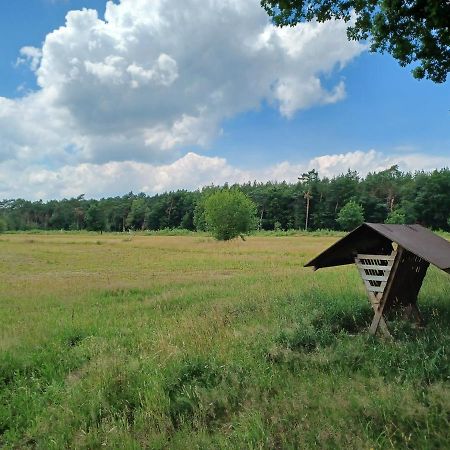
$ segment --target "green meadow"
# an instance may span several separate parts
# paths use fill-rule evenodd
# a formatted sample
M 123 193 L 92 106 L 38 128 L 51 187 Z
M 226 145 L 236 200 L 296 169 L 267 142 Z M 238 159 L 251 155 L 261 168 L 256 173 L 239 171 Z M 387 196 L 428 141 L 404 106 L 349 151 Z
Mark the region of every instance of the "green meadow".
M 388 323 L 395 337 L 392 342 L 366 334 L 373 314 L 355 266 L 325 269 L 314 272 L 302 265 L 337 239 L 334 235 L 251 236 L 245 241 L 217 242 L 204 235 L 177 236 L 75 233 L 46 234 L 7 234 L 0 236 L 0 448 L 81 449 L 95 448 L 158 449 L 306 449 L 310 448 L 381 449 L 448 449 L 450 406 L 449 374 L 450 276 L 430 267 L 418 301 L 426 326 L 417 330 L 396 316 Z

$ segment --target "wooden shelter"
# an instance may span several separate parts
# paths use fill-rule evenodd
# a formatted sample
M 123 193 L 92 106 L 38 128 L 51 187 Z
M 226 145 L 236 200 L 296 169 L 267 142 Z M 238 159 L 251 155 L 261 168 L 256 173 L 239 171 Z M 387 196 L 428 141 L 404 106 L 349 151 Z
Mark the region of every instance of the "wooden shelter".
M 417 304 L 417 297 L 429 265 L 432 264 L 450 274 L 450 243 L 427 229 L 419 225 L 399 225 L 364 223 L 309 262 L 304 267 L 312 266 L 316 270 L 321 268 L 355 263 L 364 282 L 370 302 L 374 311 L 374 317 L 369 331 L 374 335 L 379 328 L 385 335 L 390 336 L 384 316 L 387 311 L 392 308 L 404 308 L 409 318 L 413 319 L 420 325 L 420 314 Z

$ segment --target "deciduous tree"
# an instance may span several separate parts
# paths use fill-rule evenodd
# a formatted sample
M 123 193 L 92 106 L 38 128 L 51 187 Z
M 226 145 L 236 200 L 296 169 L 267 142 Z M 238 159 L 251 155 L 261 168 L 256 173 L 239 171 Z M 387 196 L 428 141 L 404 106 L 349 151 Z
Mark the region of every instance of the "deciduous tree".
M 445 0 L 278 0 L 261 0 L 262 5 L 278 26 L 294 26 L 300 22 L 316 20 L 322 22 L 334 19 L 342 19 L 349 23 L 347 34 L 350 40 L 369 41 L 371 52 L 388 52 L 403 66 L 413 63 L 417 63 L 412 72 L 415 78 L 428 78 L 438 83 L 445 82 L 450 68 L 450 2 Z
M 343 206 L 339 212 L 337 220 L 340 226 L 344 230 L 349 231 L 355 228 L 360 225 L 364 222 L 364 211 L 361 205 L 352 200 L 347 203 Z
M 236 189 L 223 189 L 208 196 L 205 202 L 205 216 L 207 228 L 217 240 L 229 240 L 247 234 L 256 227 L 256 206 L 251 199 L 242 192 Z
M 403 210 L 401 209 L 395 209 L 389 213 L 387 218 L 385 221 L 386 224 L 405 224 L 406 222 L 406 216 Z
M 0 218 L 0 234 L 5 232 L 7 229 L 7 225 L 6 220 L 1 217 Z
M 86 213 L 86 221 L 87 229 L 93 231 L 97 231 L 104 232 L 106 224 L 105 215 L 103 210 L 100 205 L 95 202 L 90 205 Z

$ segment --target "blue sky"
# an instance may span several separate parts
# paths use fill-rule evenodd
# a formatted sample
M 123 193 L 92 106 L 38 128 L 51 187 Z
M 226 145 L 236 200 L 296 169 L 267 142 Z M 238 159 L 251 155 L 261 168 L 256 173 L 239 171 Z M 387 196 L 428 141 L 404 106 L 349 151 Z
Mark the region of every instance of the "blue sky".
M 347 165 L 364 173 L 398 162 L 405 170 L 428 169 L 448 164 L 450 157 L 450 85 L 412 79 L 409 68 L 401 68 L 390 55 L 371 54 L 347 43 L 341 27 L 327 28 L 313 39 L 305 41 L 309 49 L 298 49 L 291 36 L 272 34 L 263 51 L 241 53 L 234 43 L 224 44 L 231 23 L 236 22 L 236 32 L 245 40 L 248 25 L 248 40 L 251 44 L 264 35 L 264 17 L 256 3 L 239 11 L 225 5 L 222 37 L 214 38 L 215 29 L 202 29 L 195 12 L 203 2 L 188 0 L 193 11 L 191 25 L 188 17 L 182 17 L 187 30 L 178 32 L 176 7 L 190 6 L 178 1 L 169 2 L 174 12 L 170 15 L 155 9 L 152 0 L 124 0 L 111 10 L 107 27 L 103 27 L 106 1 L 98 0 L 18 0 L 2 4 L 0 18 L 0 96 L 9 101 L 0 130 L 4 127 L 3 156 L 0 149 L 0 196 L 57 197 L 86 193 L 93 196 L 119 194 L 134 189 L 151 193 L 172 188 L 195 188 L 202 184 L 241 181 L 247 178 L 291 180 L 299 170 L 315 167 L 330 176 L 346 169 Z M 99 11 L 96 19 L 85 12 L 65 27 L 65 14 L 82 8 L 91 8 Z M 24 47 L 33 47 L 39 56 L 33 68 L 29 51 L 21 52 Z M 217 10 L 203 11 L 210 24 L 217 20 Z M 77 67 L 76 75 L 63 73 L 68 61 Z M 74 182 L 73 173 L 89 173 L 81 183 Z M 169 24 L 167 29 L 153 19 L 159 15 Z M 282 60 L 273 50 L 272 43 L 278 44 Z M 93 31 L 92 43 L 81 37 Z M 19 185 L 15 171 L 19 169 L 23 176 Z M 64 26 L 63 32 L 47 37 L 55 30 Z M 192 46 L 186 46 L 186 36 L 192 36 Z M 128 67 L 117 75 L 126 58 Z M 115 43 L 113 51 L 109 41 L 111 35 Z M 36 136 L 27 142 L 26 135 Z

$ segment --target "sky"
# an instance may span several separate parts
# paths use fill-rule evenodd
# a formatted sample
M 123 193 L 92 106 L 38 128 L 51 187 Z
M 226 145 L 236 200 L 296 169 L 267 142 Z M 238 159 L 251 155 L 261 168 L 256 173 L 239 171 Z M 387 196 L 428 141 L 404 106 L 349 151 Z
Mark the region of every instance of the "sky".
M 443 84 L 413 79 L 409 68 L 402 68 L 390 55 L 370 54 L 364 44 L 346 40 L 346 25 L 338 21 L 303 24 L 282 30 L 273 26 L 257 0 L 115 0 L 0 0 L 0 198 L 57 199 L 85 194 L 87 198 L 121 195 L 131 191 L 152 194 L 177 189 L 196 189 L 204 185 L 252 181 L 294 181 L 306 170 L 317 169 L 321 176 L 333 177 L 352 168 L 362 175 L 398 164 L 403 171 L 428 170 L 450 166 L 450 80 Z

